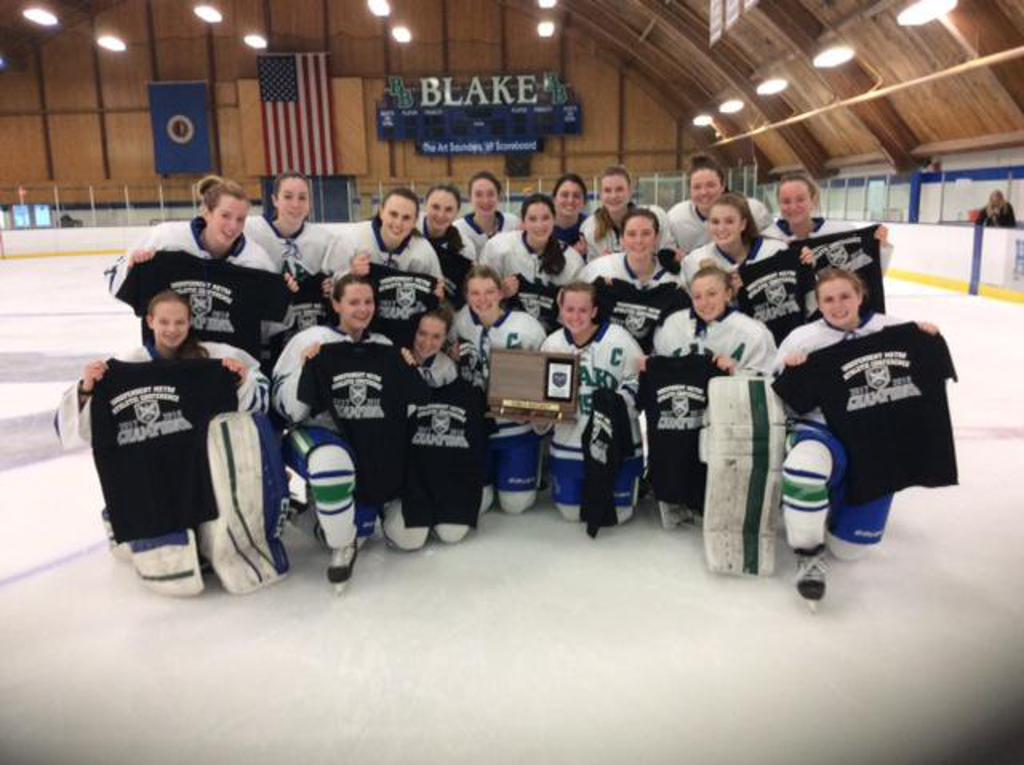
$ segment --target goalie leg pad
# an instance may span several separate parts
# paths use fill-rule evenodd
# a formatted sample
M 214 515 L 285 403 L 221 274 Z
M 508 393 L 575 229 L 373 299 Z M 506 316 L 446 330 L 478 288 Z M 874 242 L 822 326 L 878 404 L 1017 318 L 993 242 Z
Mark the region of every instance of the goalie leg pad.
M 132 564 L 139 579 L 146 588 L 163 595 L 180 596 L 191 596 L 199 594 L 204 588 L 201 574 L 195 535 L 192 529 L 156 537 L 136 540 L 129 543 Z
M 325 428 L 315 427 L 297 427 L 290 432 L 285 445 L 285 463 L 307 480 L 308 491 L 327 544 L 331 549 L 341 549 L 351 544 L 356 539 L 355 487 L 356 481 L 354 461 L 347 445 L 339 435 Z
M 828 446 L 818 438 L 806 438 L 797 442 L 787 454 L 783 467 L 783 512 L 788 544 L 794 549 L 812 550 L 824 543 L 827 517 L 830 506 L 828 482 L 833 473 L 834 462 Z
M 410 528 L 406 527 L 400 499 L 387 504 L 384 511 L 383 532 L 386 539 L 392 546 L 404 551 L 414 551 L 422 548 L 426 541 L 429 533 L 429 527 L 420 527 Z
M 710 382 L 706 432 L 702 436 L 702 449 L 708 465 L 703 531 L 706 561 L 710 570 L 721 573 L 771 575 L 774 571 L 776 530 L 781 494 L 781 470 L 785 448 L 785 414 L 781 403 L 771 389 L 769 381 L 760 378 L 720 377 Z
M 236 412 L 219 415 L 211 420 L 208 433 L 208 453 L 214 492 L 218 508 L 218 518 L 200 525 L 199 542 L 204 556 L 208 559 L 225 589 L 232 594 L 246 594 L 280 580 L 288 569 L 287 558 L 279 539 L 286 483 L 283 475 L 266 475 L 277 469 L 283 471 L 281 462 L 264 458 L 277 445 L 276 436 L 263 435 L 252 414 Z M 268 437 L 273 440 L 265 444 L 263 439 Z

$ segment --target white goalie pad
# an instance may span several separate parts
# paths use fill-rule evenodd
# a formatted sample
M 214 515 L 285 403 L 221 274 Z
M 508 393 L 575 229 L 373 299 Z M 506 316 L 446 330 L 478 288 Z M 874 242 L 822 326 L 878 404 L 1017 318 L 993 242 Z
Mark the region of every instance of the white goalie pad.
M 703 528 L 706 562 L 712 572 L 768 576 L 774 572 L 776 532 L 780 511 L 782 482 L 781 469 L 785 454 L 786 420 L 784 409 L 767 379 L 729 376 L 710 380 L 705 427 L 701 435 L 701 458 L 708 466 Z
M 211 475 L 218 511 L 218 518 L 201 524 L 199 532 L 200 550 L 210 563 L 225 589 L 232 594 L 245 594 L 275 583 L 285 575 L 278 570 L 270 540 L 277 530 L 266 528 L 263 461 L 259 432 L 250 414 L 234 412 L 215 416 L 210 423 L 208 433 L 208 451 Z
M 156 538 L 133 541 L 129 545 L 132 564 L 139 579 L 146 588 L 160 594 L 174 596 L 195 596 L 204 589 L 194 532 L 190 529 Z

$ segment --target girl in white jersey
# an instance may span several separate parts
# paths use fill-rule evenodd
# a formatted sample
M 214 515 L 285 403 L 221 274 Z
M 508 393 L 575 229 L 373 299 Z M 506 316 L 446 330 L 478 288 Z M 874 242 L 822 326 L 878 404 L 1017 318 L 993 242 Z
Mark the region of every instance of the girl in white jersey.
M 150 299 L 145 319 L 153 334 L 152 342 L 115 356 L 118 361 L 145 362 L 160 359 L 182 359 L 203 358 L 220 359 L 222 364 L 239 377 L 238 393 L 239 411 L 266 413 L 269 403 L 269 380 L 260 372 L 258 361 L 244 351 L 228 344 L 198 341 L 191 332 L 191 308 L 187 298 L 171 290 L 164 290 Z M 96 385 L 105 375 L 108 369 L 107 361 L 100 359 L 85 365 L 81 379 L 64 393 L 55 419 L 55 425 L 62 444 L 67 449 L 90 444 L 92 436 L 91 417 L 91 399 Z M 120 558 L 128 555 L 127 544 L 117 545 L 104 510 L 103 519 L 115 555 Z M 191 594 L 197 582 L 195 577 L 187 583 L 182 582 L 159 589 L 180 594 Z
M 781 216 L 775 223 L 763 231 L 764 236 L 778 239 L 787 242 L 853 230 L 857 227 L 850 222 L 831 220 L 813 215 L 820 203 L 820 188 L 808 174 L 801 172 L 785 174 L 780 180 L 777 195 Z M 880 244 L 881 268 L 885 272 L 892 257 L 893 247 L 888 239 L 888 228 L 882 224 L 874 233 Z
M 566 173 L 556 180 L 552 195 L 556 210 L 554 234 L 567 247 L 573 247 L 585 257 L 587 250 L 586 240 L 582 237 L 581 228 L 583 223 L 588 217 L 585 211 L 587 200 L 587 190 L 584 180 L 577 173 Z
M 743 263 L 763 260 L 787 248 L 786 244 L 776 239 L 769 239 L 760 235 L 746 199 L 741 195 L 729 193 L 720 196 L 711 207 L 708 216 L 708 226 L 712 241 L 688 253 L 682 261 L 682 279 L 689 289 L 696 272 L 706 265 L 716 265 L 729 272 L 733 272 Z
M 463 239 L 471 241 L 477 253 L 482 253 L 485 245 L 489 239 L 498 234 L 518 230 L 520 222 L 519 218 L 512 214 L 502 212 L 500 208 L 502 191 L 501 184 L 493 174 L 487 171 L 481 171 L 474 174 L 470 179 L 468 188 L 472 212 L 454 222 Z
M 453 324 L 453 315 L 445 307 L 425 313 L 420 319 L 412 348 L 402 348 L 402 354 L 406 361 L 417 370 L 425 382 L 432 388 L 440 388 L 458 379 L 458 371 L 455 362 L 443 351 Z M 386 509 L 383 527 L 386 538 L 395 546 L 405 551 L 417 550 L 425 544 L 431 528 L 440 540 L 447 543 L 458 543 L 468 534 L 470 526 L 462 524 L 439 523 L 433 527 L 406 527 L 401 502 L 394 502 Z
M 279 271 L 273 260 L 260 245 L 247 239 L 243 232 L 249 209 L 249 201 L 244 189 L 236 182 L 215 176 L 208 176 L 199 182 L 197 189 L 202 201 L 200 215 L 190 221 L 174 221 L 158 224 L 126 255 L 121 257 L 106 273 L 111 294 L 117 294 L 130 268 L 135 264 L 150 260 L 161 250 L 181 251 L 198 258 L 209 259 L 223 259 L 235 265 L 273 272 Z
M 614 497 L 618 522 L 623 523 L 632 517 L 637 499 L 637 485 L 643 466 L 639 426 L 637 420 L 638 375 L 644 352 L 624 328 L 609 322 L 597 324 L 596 290 L 593 284 L 577 281 L 563 288 L 559 294 L 560 319 L 563 327 L 549 335 L 541 347 L 542 351 L 571 353 L 580 357 L 577 415 L 575 422 L 556 424 L 550 450 L 551 458 L 552 495 L 555 505 L 566 520 L 579 522 L 584 480 L 582 436 L 590 418 L 593 392 L 601 387 L 616 391 L 625 399 L 633 431 L 634 454 L 626 459 L 615 482 Z
M 466 305 L 456 316 L 451 335 L 458 352 L 461 377 L 484 391 L 488 388 L 490 369 L 490 356 L 493 348 L 537 350 L 544 341 L 545 331 L 538 321 L 525 312 L 505 309 L 502 304 L 502 286 L 500 277 L 492 268 L 478 264 L 469 272 L 466 282 Z M 485 512 L 492 504 L 496 490 L 501 509 L 510 513 L 522 513 L 533 505 L 536 495 L 540 450 L 540 438 L 527 423 L 498 418 L 489 439 L 485 486 L 481 512 Z
M 657 214 L 647 208 L 635 208 L 626 214 L 622 223 L 622 251 L 590 261 L 578 276 L 580 280 L 591 283 L 600 278 L 608 280 L 615 279 L 628 282 L 638 289 L 648 289 L 665 284 L 680 285 L 680 276 L 663 267 L 657 256 L 660 234 L 660 223 Z
M 575 248 L 566 248 L 554 234 L 555 207 L 550 197 L 540 193 L 527 196 L 521 205 L 522 221 L 522 230 L 498 234 L 487 242 L 481 254 L 480 263 L 494 269 L 502 278 L 505 298 L 513 296 L 519 291 L 518 277 L 549 287 L 566 285 L 574 279 L 583 267 L 583 260 Z M 549 330 L 554 327 L 544 327 Z
M 463 237 L 454 224 L 461 208 L 461 196 L 458 188 L 450 184 L 438 184 L 431 187 L 426 194 L 424 205 L 425 209 L 419 223 L 421 232 L 433 248 L 438 258 L 445 282 L 445 298 L 456 308 L 461 308 L 464 301 L 462 290 L 465 273 L 478 258 L 478 253 L 471 239 Z
M 426 274 L 443 281 L 440 265 L 435 251 L 416 228 L 419 211 L 419 197 L 409 189 L 401 187 L 390 190 L 385 196 L 376 215 L 372 219 L 347 227 L 340 237 L 339 245 L 332 250 L 325 262 L 324 270 L 338 277 L 350 272 L 358 276 L 368 276 L 370 263 L 387 266 L 401 271 Z
M 357 551 L 357 529 L 365 537 L 371 535 L 381 508 L 357 506 L 354 493 L 356 479 L 354 463 L 350 450 L 327 413 L 311 416 L 309 406 L 298 398 L 298 388 L 303 368 L 307 360 L 317 355 L 325 343 L 372 343 L 392 345 L 388 337 L 368 331 L 375 309 L 373 287 L 365 278 L 348 273 L 335 283 L 331 303 L 339 318 L 338 327 L 319 326 L 308 328 L 295 335 L 285 347 L 273 370 L 272 406 L 291 425 L 284 446 L 284 462 L 305 479 L 327 546 L 333 551 L 327 572 L 328 580 L 341 589 L 350 577 Z
M 632 201 L 633 190 L 631 178 L 625 167 L 618 165 L 606 168 L 600 176 L 599 196 L 601 204 L 594 213 L 581 224 L 581 233 L 587 244 L 587 262 L 611 253 L 622 251 L 622 227 L 626 214 L 637 206 Z M 658 249 L 674 249 L 674 244 L 671 239 L 667 215 L 659 206 L 651 205 L 646 208 L 652 210 L 659 219 L 659 238 Z
M 708 218 L 712 206 L 726 190 L 724 170 L 716 161 L 706 156 L 696 156 L 690 163 L 690 199 L 678 203 L 669 210 L 668 217 L 672 237 L 683 254 L 689 253 L 712 240 L 708 227 Z M 759 232 L 772 224 L 771 213 L 762 202 L 745 197 L 755 226 Z
M 891 494 L 859 506 L 851 506 L 842 501 L 832 504 L 831 497 L 842 496 L 842 484 L 846 469 L 846 455 L 843 446 L 826 426 L 822 412 L 818 409 L 795 419 L 783 468 L 783 515 L 789 544 L 796 552 L 798 565 L 796 584 L 799 594 L 812 605 L 824 596 L 826 567 L 825 558 L 826 546 L 838 558 L 849 560 L 861 557 L 871 546 L 880 542 L 893 498 Z M 840 269 L 826 268 L 819 275 L 815 291 L 822 318 L 793 330 L 780 345 L 774 364 L 776 375 L 785 369 L 805 363 L 810 353 L 846 340 L 863 337 L 904 321 L 880 314 L 860 315 L 867 289 L 858 275 Z M 920 329 L 931 334 L 939 332 L 933 324 L 919 323 Z

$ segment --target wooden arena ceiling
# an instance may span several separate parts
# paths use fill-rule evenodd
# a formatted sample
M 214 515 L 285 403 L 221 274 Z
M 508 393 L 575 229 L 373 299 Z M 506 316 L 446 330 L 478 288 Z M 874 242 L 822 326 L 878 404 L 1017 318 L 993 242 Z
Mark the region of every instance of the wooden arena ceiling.
M 639 80 L 678 118 L 691 146 L 713 146 L 718 135 L 725 138 L 875 89 L 911 80 L 986 55 L 1024 45 L 1024 0 L 962 0 L 948 19 L 909 29 L 898 26 L 895 17 L 911 0 L 762 0 L 712 47 L 708 45 L 707 0 L 562 0 L 552 12 L 538 10 L 535 0 L 477 0 L 501 12 L 557 20 L 563 34 L 587 46 Z M 885 97 L 821 114 L 799 123 L 760 134 L 752 141 L 724 148 L 727 156 L 741 150 L 763 167 L 779 169 L 801 165 L 820 176 L 844 165 L 886 162 L 903 171 L 943 153 L 1024 144 L 1024 57 L 1000 65 L 982 68 L 901 91 Z M 31 55 L 33 48 L 74 25 L 92 24 L 97 15 L 126 2 L 190 4 L 184 0 L 63 0 L 36 3 L 59 14 L 63 23 L 53 31 L 37 27 L 21 18 L 26 0 L 0 0 L 0 51 L 17 66 Z M 223 0 L 212 3 L 229 15 L 234 9 L 278 21 L 285 30 L 288 3 L 281 0 Z M 458 22 L 447 6 L 460 0 L 392 0 L 392 6 L 415 31 L 416 19 L 426 13 L 445 12 L 449 27 Z M 302 6 L 317 5 L 333 31 L 348 14 L 365 14 L 365 0 L 303 0 Z M 854 47 L 856 59 L 831 71 L 814 69 L 810 59 L 827 44 L 842 42 Z M 300 41 L 278 33 L 271 20 L 271 48 L 316 49 L 318 40 Z M 789 88 L 776 96 L 758 96 L 754 88 L 762 79 L 778 76 L 789 80 Z M 737 115 L 717 115 L 717 104 L 728 98 L 741 98 L 747 106 Z M 689 121 L 700 111 L 715 114 L 715 128 L 693 128 Z

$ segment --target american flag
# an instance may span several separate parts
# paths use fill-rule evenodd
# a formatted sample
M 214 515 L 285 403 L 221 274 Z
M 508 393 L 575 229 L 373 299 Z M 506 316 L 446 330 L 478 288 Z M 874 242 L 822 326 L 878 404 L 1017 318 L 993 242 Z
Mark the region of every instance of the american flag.
M 267 169 L 272 176 L 286 171 L 298 171 L 308 175 L 330 175 L 334 173 L 333 138 L 329 79 L 326 53 L 307 54 L 260 55 L 257 62 L 263 115 L 263 130 Z

